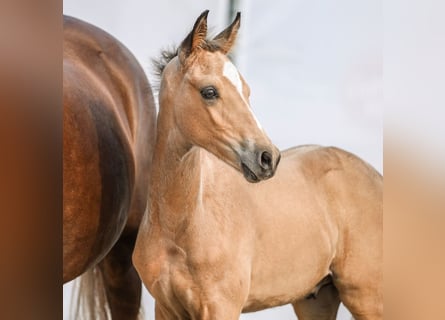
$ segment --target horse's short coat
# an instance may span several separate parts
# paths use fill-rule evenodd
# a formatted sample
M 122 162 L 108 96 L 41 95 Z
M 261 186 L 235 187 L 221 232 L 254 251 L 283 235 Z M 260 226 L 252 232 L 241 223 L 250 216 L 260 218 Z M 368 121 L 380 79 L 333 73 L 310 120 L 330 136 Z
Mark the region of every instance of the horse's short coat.
M 299 319 L 334 319 L 341 300 L 357 320 L 382 319 L 382 177 L 371 167 L 354 155 L 334 147 L 304 146 L 283 151 L 280 165 L 280 153 L 256 122 L 248 108 L 249 87 L 240 76 L 241 89 L 231 70 L 229 78 L 224 72 L 228 59 L 226 55 L 233 43 L 239 26 L 240 16 L 225 30 L 213 40 L 206 40 L 206 11 L 198 19 L 192 31 L 180 46 L 177 57 L 172 58 L 163 69 L 159 100 L 158 131 L 150 183 L 150 204 L 141 224 L 133 258 L 136 267 L 145 285 L 156 300 L 156 319 L 238 319 L 241 313 L 292 303 Z
M 102 30 L 74 18 L 64 16 L 63 69 L 63 102 L 64 106 L 63 125 L 63 282 L 71 280 L 89 270 L 90 276 L 83 279 L 98 281 L 102 278 L 105 292 L 113 319 L 135 319 L 139 311 L 141 291 L 141 283 L 131 263 L 131 256 L 139 224 L 146 206 L 149 173 L 155 130 L 155 107 L 150 87 L 144 72 L 132 54 L 117 40 Z M 100 286 L 93 287 L 93 283 L 83 281 L 82 293 L 93 307 L 100 293 Z M 96 310 L 90 310 L 90 316 L 96 319 L 100 316 Z M 92 272 L 97 265 L 101 273 Z M 98 305 L 99 309 L 105 310 L 106 305 Z

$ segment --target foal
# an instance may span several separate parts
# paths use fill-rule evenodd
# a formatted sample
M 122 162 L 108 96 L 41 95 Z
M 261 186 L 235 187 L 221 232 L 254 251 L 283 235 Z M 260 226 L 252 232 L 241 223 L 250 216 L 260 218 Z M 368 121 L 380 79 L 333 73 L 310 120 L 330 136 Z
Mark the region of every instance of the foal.
M 191 32 L 181 44 L 176 55 L 171 55 L 163 69 L 159 97 L 160 105 L 148 208 L 140 227 L 133 258 L 137 270 L 147 288 L 156 300 L 156 319 L 207 319 L 236 320 L 242 313 L 292 303 L 300 320 L 317 319 L 334 319 L 341 299 L 356 319 L 382 319 L 382 177 L 368 165 L 353 155 L 333 147 L 305 146 L 285 151 L 278 171 L 280 153 L 270 141 L 252 113 L 249 104 L 249 88 L 227 56 L 235 40 L 240 24 L 240 13 L 231 25 L 212 40 L 206 40 L 208 10 L 197 19 Z

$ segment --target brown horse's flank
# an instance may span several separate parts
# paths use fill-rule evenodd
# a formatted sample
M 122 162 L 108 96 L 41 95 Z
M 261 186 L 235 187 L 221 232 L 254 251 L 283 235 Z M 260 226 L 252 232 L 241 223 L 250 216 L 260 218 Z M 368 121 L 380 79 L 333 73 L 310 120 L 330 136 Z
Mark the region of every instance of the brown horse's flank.
M 96 126 L 96 130 L 98 139 L 97 144 L 99 152 L 99 169 L 101 181 L 101 192 L 103 196 L 100 202 L 100 207 L 99 224 L 105 229 L 111 230 L 115 229 L 115 234 L 121 234 L 122 229 L 115 227 L 119 225 L 123 227 L 125 225 L 126 209 L 129 207 L 131 199 L 131 187 L 134 183 L 134 161 L 131 157 L 131 151 L 128 147 L 128 144 L 123 142 L 123 137 L 116 132 L 113 128 L 118 127 L 116 119 L 106 112 L 101 112 L 104 108 L 99 104 L 92 102 L 90 108 L 93 121 Z M 98 251 L 113 240 L 104 236 L 98 236 L 92 250 L 94 252 Z M 121 218 L 116 225 L 107 218 L 110 214 Z M 113 158 L 113 162 L 109 160 Z
M 149 172 L 155 135 L 155 107 L 149 84 L 143 70 L 133 55 L 117 40 L 105 32 L 89 24 L 70 17 L 64 17 L 63 84 L 64 88 L 63 153 L 63 241 L 64 283 L 82 275 L 78 290 L 79 296 L 74 318 L 85 317 L 99 319 L 111 317 L 115 319 L 137 319 L 139 312 L 141 293 L 141 283 L 132 264 L 131 257 L 140 221 L 146 207 Z

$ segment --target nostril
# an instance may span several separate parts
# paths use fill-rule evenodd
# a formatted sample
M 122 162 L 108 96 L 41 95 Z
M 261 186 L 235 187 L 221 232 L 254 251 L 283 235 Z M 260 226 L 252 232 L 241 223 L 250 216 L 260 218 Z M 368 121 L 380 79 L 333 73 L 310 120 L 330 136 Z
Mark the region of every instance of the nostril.
M 267 169 L 271 169 L 272 167 L 272 156 L 269 152 L 265 151 L 261 153 L 260 162 L 262 168 Z

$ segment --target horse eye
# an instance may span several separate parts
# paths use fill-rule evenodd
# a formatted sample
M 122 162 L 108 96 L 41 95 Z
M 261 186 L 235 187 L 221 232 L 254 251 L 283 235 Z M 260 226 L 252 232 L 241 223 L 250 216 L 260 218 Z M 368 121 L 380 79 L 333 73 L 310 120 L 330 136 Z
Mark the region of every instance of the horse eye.
M 201 95 L 204 99 L 209 100 L 213 100 L 217 98 L 218 97 L 218 93 L 216 89 L 212 86 L 208 86 L 210 87 L 206 87 L 201 90 Z

